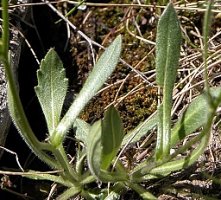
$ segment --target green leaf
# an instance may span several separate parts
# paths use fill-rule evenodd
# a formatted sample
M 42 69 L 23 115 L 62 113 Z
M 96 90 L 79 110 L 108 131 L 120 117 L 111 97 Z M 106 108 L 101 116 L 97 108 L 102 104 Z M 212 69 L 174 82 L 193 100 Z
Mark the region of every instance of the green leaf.
M 57 126 L 60 120 L 60 116 L 63 105 L 63 104 L 65 97 L 67 91 L 68 81 L 65 77 L 65 73 L 62 62 L 61 61 L 56 52 L 52 49 L 50 49 L 41 63 L 40 68 L 37 72 L 38 82 L 38 86 L 35 87 L 35 91 L 39 101 L 44 114 L 46 120 L 49 133 L 50 135 Z
M 175 10 L 172 3 L 169 3 L 159 20 L 157 28 L 156 51 L 156 74 L 157 84 L 162 87 L 163 87 L 169 84 L 171 86 L 168 88 L 173 88 L 173 85 L 176 79 L 177 68 L 180 55 L 181 35 L 181 33 L 179 21 Z
M 148 191 L 147 189 L 138 184 L 134 183 L 129 183 L 129 187 L 138 193 L 142 199 L 147 200 L 155 200 L 157 199 L 154 195 L 149 192 Z
M 86 158 L 86 150 L 85 148 L 81 149 L 83 150 L 77 149 L 77 159 L 75 163 L 75 167 L 77 174 L 82 175 L 82 174 L 84 170 L 84 166 L 85 162 L 84 162 Z
M 77 118 L 74 123 L 73 128 L 76 128 L 76 136 L 75 134 L 76 139 L 81 141 L 85 144 L 87 143 L 87 139 L 91 125 L 90 127 L 90 124 L 79 118 Z
M 101 168 L 105 170 L 109 167 L 114 157 L 115 157 L 119 150 L 124 136 L 122 122 L 120 116 L 118 112 L 115 108 L 114 106 L 110 106 L 106 112 L 105 111 L 104 119 L 103 119 L 101 124 L 102 128 L 101 138 L 102 152 L 102 157 Z
M 102 134 L 105 133 L 101 131 L 106 130 L 106 126 L 104 130 L 102 126 L 102 122 L 103 123 L 100 119 L 99 121 L 95 122 L 91 127 L 88 135 L 86 148 L 88 165 L 91 172 L 96 178 L 96 179 L 100 180 L 104 182 L 127 181 L 129 179 L 128 178 L 127 174 L 119 171 L 110 172 L 104 169 L 108 167 L 114 156 L 115 156 L 119 146 L 120 146 L 122 138 L 122 136 L 117 136 L 115 137 L 119 137 L 119 141 L 115 141 L 115 139 L 111 139 L 109 140 L 114 140 L 110 143 L 109 143 L 105 141 L 104 143 L 108 145 L 110 144 L 113 148 L 110 148 L 111 152 L 109 151 L 109 147 L 107 147 L 107 150 L 102 146 Z M 116 117 L 116 112 L 112 109 L 108 117 Z M 121 130 L 121 126 L 117 125 L 118 126 L 119 126 L 118 130 Z M 113 126 L 112 121 L 113 119 L 111 119 L 111 123 Z M 103 154 L 104 150 L 105 149 L 106 155 L 104 152 Z M 114 150 L 115 154 L 112 154 Z M 110 138 L 106 138 L 107 140 Z M 118 121 L 116 124 L 119 123 Z
M 125 136 L 122 142 L 122 145 L 120 146 L 124 146 L 124 145 L 133 143 L 138 141 L 143 137 L 149 134 L 149 131 L 154 128 L 157 124 L 158 117 L 157 115 L 157 111 L 154 113 L 147 119 L 143 122 L 138 125 L 138 126 L 128 133 Z
M 100 120 L 96 122 L 91 126 L 87 140 L 87 155 L 88 165 L 90 170 L 94 176 L 98 179 L 100 178 L 99 173 L 100 175 L 101 159 L 102 154 L 101 141 L 101 130 L 102 132 L 101 124 L 101 120 Z
M 23 174 L 22 177 L 24 177 L 35 180 L 45 180 L 58 183 L 65 186 L 69 187 L 73 186 L 73 182 L 72 184 L 69 180 L 65 180 L 61 177 L 63 176 L 58 176 L 39 171 L 29 170 L 28 172 Z
M 172 3 L 169 3 L 159 20 L 157 28 L 156 51 L 156 78 L 157 84 L 163 88 L 163 97 L 162 106 L 159 107 L 158 112 L 158 130 L 156 150 L 156 161 L 162 161 L 164 157 L 168 156 L 170 152 L 171 123 L 172 94 L 173 89 L 176 78 L 176 75 L 179 61 L 181 40 L 181 32 L 178 18 L 175 10 Z
M 158 178 L 164 176 L 166 176 L 172 172 L 180 170 L 185 168 L 193 164 L 202 154 L 205 150 L 207 146 L 209 141 L 211 128 L 214 116 L 214 111 L 210 109 L 208 120 L 202 132 L 194 138 L 188 142 L 185 146 L 191 147 L 194 143 L 200 142 L 200 144 L 187 156 L 181 159 L 177 159 L 172 161 L 166 162 L 165 163 L 150 170 L 146 167 L 145 166 L 142 170 L 141 168 L 141 174 L 140 178 L 143 180 L 152 179 L 152 178 L 156 178 L 156 175 L 158 175 Z M 219 97 L 221 101 L 221 96 Z M 143 175 L 146 174 L 148 175 Z
M 154 178 L 159 177 L 165 176 L 172 172 L 182 169 L 189 166 L 195 162 L 204 151 L 209 141 L 210 136 L 211 128 L 217 107 L 221 104 L 221 86 L 216 88 L 210 88 L 210 94 L 212 97 L 214 103 L 212 106 L 209 104 L 208 95 L 206 92 L 201 95 L 192 101 L 186 112 L 177 123 L 172 131 L 172 135 L 171 144 L 174 145 L 180 140 L 182 139 L 197 128 L 203 126 L 202 132 L 193 138 L 189 141 L 183 146 L 179 147 L 177 151 L 182 152 L 196 143 L 201 142 L 191 153 L 191 154 L 181 159 L 177 159 L 170 162 L 171 158 L 167 158 L 167 160 L 164 164 L 154 167 L 150 168 L 150 164 L 146 161 L 138 165 L 137 169 L 133 176 L 139 178 L 137 179 L 141 181 Z
M 210 107 L 210 106 L 207 99 L 207 95 L 204 93 L 194 99 L 190 104 L 187 109 L 179 119 L 172 129 L 171 138 L 171 145 L 173 146 L 179 141 L 183 139 L 188 135 L 197 129 L 201 127 L 206 123 L 208 119 L 208 115 Z M 210 94 L 211 96 L 214 100 L 218 98 L 221 94 L 221 90 L 220 86 L 215 88 L 210 88 Z
M 97 92 L 102 86 L 110 75 L 111 75 L 115 68 L 118 62 L 120 56 L 122 40 L 120 35 L 114 41 L 105 51 L 99 59 L 97 63 L 95 65 L 78 96 L 76 98 L 68 111 L 59 124 L 56 131 L 56 134 L 52 140 L 56 140 L 56 143 L 60 143 L 60 140 L 63 140 L 64 136 L 72 125 L 76 118 L 82 110 L 92 97 L 96 95 Z
M 47 150 L 48 153 L 52 150 L 50 144 L 41 142 L 38 139 L 35 135 L 31 128 L 27 118 L 23 109 L 22 104 L 20 100 L 16 94 L 14 90 L 13 92 L 11 85 L 10 87 L 10 83 L 8 83 L 7 92 L 7 96 L 8 106 L 12 120 L 17 129 L 21 136 L 32 151 L 37 156 L 43 161 L 53 168 L 58 168 L 58 166 L 54 158 L 53 158 L 48 154 L 44 151 L 41 149 Z
M 66 190 L 60 195 L 55 199 L 60 200 L 66 200 L 72 198 L 70 197 L 74 197 L 76 196 L 81 192 L 82 188 L 80 187 L 73 187 L 69 188 Z
M 0 58 L 3 59 L 4 59 L 4 48 L 3 41 L 0 37 Z
M 112 191 L 108 194 L 107 198 L 106 196 L 104 200 L 119 200 L 120 199 L 120 195 L 114 191 Z

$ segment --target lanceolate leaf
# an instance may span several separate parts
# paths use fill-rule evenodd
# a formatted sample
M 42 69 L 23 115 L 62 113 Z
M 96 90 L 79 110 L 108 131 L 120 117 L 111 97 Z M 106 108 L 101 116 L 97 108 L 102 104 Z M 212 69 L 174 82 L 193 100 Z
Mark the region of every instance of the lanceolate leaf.
M 76 128 L 76 136 L 75 134 L 76 139 L 82 141 L 85 145 L 87 142 L 87 140 L 90 128 L 91 127 L 90 124 L 89 124 L 83 120 L 79 118 L 77 118 L 74 123 L 73 128 Z
M 178 19 L 174 8 L 172 3 L 168 4 L 168 5 L 160 18 L 157 29 L 156 50 L 156 77 L 158 85 L 163 88 L 163 97 L 162 106 L 159 107 L 158 118 L 159 123 L 158 126 L 158 133 L 156 149 L 156 160 L 161 160 L 169 155 L 170 149 L 170 141 L 171 133 L 170 135 L 171 123 L 171 119 L 172 97 L 172 93 L 176 76 L 179 58 L 180 53 L 181 37 L 181 32 Z
M 182 169 L 194 163 L 199 157 L 203 152 L 208 144 L 208 142 L 210 135 L 210 131 L 215 113 L 215 111 L 221 102 L 221 87 L 215 88 L 210 88 L 210 94 L 212 97 L 214 105 L 209 105 L 208 96 L 206 93 L 204 93 L 193 100 L 187 110 L 183 115 L 178 121 L 174 127 L 172 131 L 171 145 L 173 146 L 179 141 L 189 134 L 196 130 L 197 128 L 204 127 L 201 133 L 186 143 L 187 147 L 191 147 L 187 143 L 192 143 L 201 142 L 193 151 L 190 155 L 181 159 L 177 159 L 169 162 L 165 162 L 165 164 L 161 165 L 150 170 L 150 166 L 146 163 L 148 162 L 146 161 L 137 166 L 138 171 L 134 172 L 141 175 L 138 175 L 144 179 L 154 178 L 154 175 L 158 174 L 158 177 L 167 175 L 172 172 Z M 144 176 L 145 173 L 148 176 Z
M 46 119 L 47 124 L 49 133 L 50 135 L 57 126 L 59 121 L 62 108 L 65 96 L 67 91 L 68 81 L 65 77 L 65 73 L 62 62 L 61 61 L 54 49 L 50 49 L 46 56 L 44 60 L 42 60 L 40 68 L 37 72 L 38 82 L 38 86 L 35 87 L 35 91 Z
M 169 84 L 170 86 L 171 87 L 168 87 L 173 89 L 173 85 L 175 81 L 176 77 L 177 70 L 180 53 L 181 36 L 181 32 L 178 18 L 175 10 L 172 3 L 170 3 L 166 8 L 163 13 L 159 20 L 159 22 L 157 28 L 156 51 L 156 74 L 157 84 L 162 87 L 166 86 Z
M 116 155 L 120 147 L 123 137 L 123 129 L 121 120 L 119 114 L 115 109 L 114 107 L 110 107 L 108 111 L 105 114 L 104 120 L 100 120 L 96 122 L 91 126 L 88 137 L 87 138 L 87 149 L 88 163 L 91 170 L 94 174 L 95 175 L 100 178 L 99 175 L 101 174 L 101 170 L 107 170 L 107 169 L 110 165 L 113 159 Z
M 102 182 L 119 181 L 123 181 L 128 180 L 127 174 L 120 172 L 111 172 L 106 170 L 109 166 L 114 156 L 116 156 L 117 151 L 120 146 L 123 136 L 121 135 L 122 133 L 120 122 L 118 120 L 120 119 L 114 120 L 116 123 L 116 130 L 120 131 L 116 133 L 114 129 L 114 134 L 120 133 L 119 134 L 118 136 L 111 136 L 110 132 L 106 129 L 109 127 L 111 130 L 113 127 L 113 118 L 111 117 L 119 117 L 117 112 L 112 108 L 110 112 L 106 118 L 106 120 L 111 120 L 107 123 L 109 124 L 102 125 L 103 122 L 100 120 L 94 123 L 91 127 L 87 138 L 86 149 L 88 164 L 90 170 L 93 175 L 99 180 L 104 181 Z M 105 136 L 107 136 L 106 140 L 112 140 L 112 142 L 104 141 L 102 143 L 102 134 L 105 134 Z M 104 130 L 109 132 L 106 134 L 106 133 L 102 132 Z M 110 148 L 109 146 L 105 146 L 105 147 L 102 145 L 110 145 Z M 107 135 L 109 133 L 109 135 L 110 133 L 109 139 Z M 107 127 L 103 128 L 102 126 L 107 126 Z M 110 124 L 112 127 L 109 126 Z
M 208 119 L 208 115 L 210 107 L 207 99 L 207 95 L 204 93 L 199 96 L 193 100 L 187 109 L 179 119 L 175 125 L 172 130 L 171 137 L 171 145 L 175 145 L 178 142 L 183 139 L 189 134 L 196 130 L 196 129 L 201 127 L 206 123 Z M 210 93 L 214 101 L 221 95 L 221 88 L 217 87 L 218 88 L 210 88 Z
M 88 165 L 90 170 L 94 176 L 98 179 L 99 179 L 101 162 L 102 151 L 101 144 L 101 130 L 102 132 L 101 124 L 101 120 L 100 120 L 96 122 L 91 126 L 87 140 L 87 155 Z
M 116 109 L 115 110 L 114 106 L 111 106 L 107 111 L 105 114 L 104 118 L 101 125 L 102 127 L 101 141 L 102 149 L 102 157 L 101 168 L 105 170 L 109 167 L 114 157 L 115 157 L 119 150 L 122 141 L 124 136 L 123 129 L 122 120 L 121 122 L 120 116 Z
M 120 194 L 116 193 L 115 191 L 111 191 L 108 195 L 104 200 L 119 200 L 120 198 Z
M 118 62 L 120 56 L 122 39 L 121 40 L 121 36 L 118 36 L 111 45 L 107 48 L 98 61 L 94 67 L 78 96 L 77 96 L 75 100 L 68 111 L 59 124 L 57 129 L 56 134 L 53 139 L 57 142 L 55 143 L 60 143 L 60 140 L 62 140 L 68 129 L 72 126 L 74 121 L 78 115 L 92 97 L 94 96 L 114 70 Z

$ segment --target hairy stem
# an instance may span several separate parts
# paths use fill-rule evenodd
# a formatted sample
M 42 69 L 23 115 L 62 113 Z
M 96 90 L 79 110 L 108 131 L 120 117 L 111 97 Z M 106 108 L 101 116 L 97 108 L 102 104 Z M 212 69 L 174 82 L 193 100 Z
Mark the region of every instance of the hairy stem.
M 26 142 L 32 150 L 39 158 L 50 166 L 52 167 L 56 167 L 57 169 L 57 165 L 54 159 L 53 159 L 40 149 L 50 150 L 51 149 L 49 144 L 41 143 L 36 137 L 32 131 L 27 119 L 20 99 L 16 85 L 15 78 L 13 75 L 12 68 L 10 62 L 9 55 L 8 57 L 9 43 L 9 26 L 8 5 L 8 1 L 2 0 L 2 5 L 3 9 L 2 14 L 3 24 L 2 39 L 3 45 L 2 43 L 3 48 L 2 49 L 3 51 L 1 56 L 1 60 L 4 66 L 6 75 L 7 76 L 8 86 L 8 101 L 9 107 L 11 114 L 14 115 L 14 119 L 12 115 L 12 117 L 14 122 L 19 131 Z

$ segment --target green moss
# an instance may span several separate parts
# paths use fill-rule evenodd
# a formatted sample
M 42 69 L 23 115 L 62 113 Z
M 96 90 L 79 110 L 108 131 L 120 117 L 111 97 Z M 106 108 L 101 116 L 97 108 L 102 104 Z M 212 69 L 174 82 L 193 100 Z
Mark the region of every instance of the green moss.
M 79 20 L 85 21 L 85 17 L 88 17 L 86 21 L 79 28 L 92 39 L 106 46 L 119 34 L 123 34 L 122 58 L 129 64 L 142 72 L 146 72 L 154 68 L 154 51 L 152 51 L 153 46 L 145 42 L 130 35 L 127 28 L 126 29 L 127 20 L 129 20 L 128 27 L 133 33 L 139 35 L 136 25 L 139 26 L 144 38 L 151 38 L 153 35 L 150 30 L 155 30 L 155 26 L 149 24 L 148 21 L 150 18 L 152 13 L 147 9 L 133 8 L 130 15 L 126 15 L 130 10 L 130 8 L 117 7 L 99 8 L 91 8 L 84 12 L 81 11 L 75 14 L 71 19 L 74 24 L 79 23 Z M 91 123 L 102 117 L 105 109 L 112 103 L 117 106 L 123 121 L 124 125 L 126 131 L 131 129 L 147 118 L 150 114 L 156 110 L 156 90 L 150 87 L 135 73 L 131 71 L 131 69 L 121 64 L 119 64 L 113 74 L 108 81 L 111 86 L 96 96 L 90 103 L 82 113 L 81 116 L 86 121 Z M 80 89 L 93 65 L 88 47 L 86 43 L 82 43 L 81 40 L 77 34 L 73 34 L 71 38 L 72 50 L 72 54 L 78 69 L 78 79 L 79 87 Z M 127 3 L 126 1 L 115 1 L 118 3 Z M 101 52 L 97 49 L 97 55 L 99 56 Z M 136 91 L 132 90 L 140 84 Z M 120 81 L 118 85 L 112 85 L 110 84 L 115 84 Z M 134 19 L 137 21 L 135 26 Z

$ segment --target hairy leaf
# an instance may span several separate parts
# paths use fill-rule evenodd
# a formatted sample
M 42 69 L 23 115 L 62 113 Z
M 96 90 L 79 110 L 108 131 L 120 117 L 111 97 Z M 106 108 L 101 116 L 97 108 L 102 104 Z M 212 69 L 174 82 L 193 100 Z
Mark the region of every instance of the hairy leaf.
M 128 180 L 127 174 L 120 172 L 116 171 L 112 172 L 107 171 L 106 169 L 109 165 L 113 158 L 115 156 L 118 148 L 114 148 L 120 146 L 121 142 L 117 141 L 116 143 L 110 142 L 112 143 L 105 142 L 105 144 L 113 146 L 110 148 L 111 152 L 109 152 L 109 148 L 108 146 L 106 151 L 105 149 L 106 154 L 102 152 L 104 152 L 105 147 L 102 146 L 102 141 L 101 143 L 102 137 L 102 121 L 100 120 L 96 122 L 91 126 L 87 140 L 86 148 L 88 164 L 89 168 L 91 172 L 96 178 L 96 179 L 100 180 L 104 182 L 124 181 Z M 122 137 L 123 136 L 118 136 L 120 141 Z M 110 112 L 112 118 L 116 114 L 112 115 Z M 115 154 L 112 153 L 114 150 Z M 109 139 L 108 137 L 107 140 Z
M 77 187 L 73 186 L 71 187 L 66 190 L 55 199 L 59 200 L 66 200 L 76 196 L 81 192 L 81 187 Z
M 87 155 L 88 165 L 90 170 L 95 177 L 99 179 L 101 163 L 102 150 L 101 145 L 101 130 L 102 132 L 101 124 L 101 120 L 100 120 L 96 122 L 91 126 L 87 140 Z
M 44 162 L 48 164 L 50 166 L 54 168 L 57 168 L 58 166 L 55 160 L 49 155 L 43 151 L 42 150 L 42 149 L 46 150 L 51 151 L 51 149 L 50 144 L 47 144 L 39 141 L 37 137 L 35 135 L 31 128 L 22 106 L 21 102 L 12 90 L 11 91 L 10 83 L 8 83 L 7 98 L 8 102 L 8 106 L 10 113 L 11 119 L 12 117 L 13 122 L 21 136 L 32 151 L 37 156 Z
M 115 106 L 111 106 L 105 113 L 104 119 L 103 119 L 101 124 L 102 128 L 101 138 L 102 152 L 102 159 L 101 168 L 105 170 L 109 167 L 114 157 L 115 157 L 119 150 L 124 136 L 123 129 L 122 120 L 121 122 L 120 116 L 118 112 L 114 107 Z
M 210 107 L 210 106 L 207 99 L 207 94 L 203 93 L 192 101 L 185 112 L 183 114 L 179 119 L 175 125 L 172 130 L 171 137 L 171 145 L 174 145 L 179 141 L 183 139 L 198 128 L 202 127 L 207 121 L 208 119 L 208 115 Z M 212 97 L 214 100 L 221 95 L 221 88 L 217 87 L 218 88 L 210 88 L 210 93 Z
M 106 196 L 104 200 L 119 200 L 120 198 L 120 194 L 116 193 L 115 191 L 112 191 L 108 194 L 107 198 Z
M 89 76 L 84 85 L 82 89 L 76 98 L 68 111 L 59 124 L 57 129 L 56 132 L 57 133 L 52 140 L 53 140 L 57 141 L 54 143 L 60 143 L 60 140 L 62 140 L 67 132 L 67 131 L 73 124 L 76 118 L 85 106 L 89 101 L 97 92 L 102 86 L 114 70 L 118 62 L 120 56 L 122 40 L 120 35 L 114 41 L 105 51 L 99 59 Z
M 85 144 L 87 143 L 87 139 L 91 125 L 90 127 L 90 124 L 89 124 L 83 120 L 79 118 L 77 118 L 74 123 L 73 128 L 76 128 L 76 139 L 81 141 Z
M 170 152 L 171 122 L 172 95 L 172 93 L 176 77 L 177 70 L 179 59 L 180 54 L 181 36 L 181 32 L 178 18 L 177 17 L 176 12 L 171 2 L 166 8 L 160 18 L 157 29 L 156 50 L 156 80 L 158 85 L 163 88 L 163 97 L 162 106 L 159 107 L 158 112 L 158 132 L 156 150 L 156 160 L 162 160 L 163 158 L 168 156 Z
M 181 37 L 181 32 L 178 18 L 175 10 L 172 3 L 170 3 L 166 8 L 163 13 L 159 20 L 159 22 L 157 28 L 156 51 L 156 72 L 157 84 L 162 87 L 164 87 L 169 84 L 170 85 L 169 89 L 173 89 L 173 85 L 175 81 L 176 77 L 177 70 L 180 53 Z
M 73 186 L 73 184 L 68 180 L 64 180 L 61 176 L 57 176 L 49 174 L 43 173 L 39 171 L 29 170 L 28 172 L 23 174 L 22 177 L 24 177 L 35 180 L 45 180 L 55 182 L 66 186 L 69 187 Z
M 211 128 L 217 107 L 221 104 L 221 87 L 216 88 L 210 88 L 210 95 L 212 96 L 214 104 L 212 106 L 209 102 L 207 93 L 204 93 L 192 101 L 187 110 L 183 115 L 178 121 L 174 127 L 172 134 L 171 144 L 174 145 L 180 140 L 182 139 L 190 133 L 192 133 L 196 129 L 203 126 L 203 129 L 201 133 L 190 140 L 183 146 L 180 146 L 177 151 L 191 147 L 193 143 L 194 144 L 200 142 L 200 143 L 191 153 L 191 154 L 186 157 L 167 162 L 161 165 L 154 167 L 155 166 L 150 167 L 150 162 L 149 164 L 145 161 L 139 164 L 134 174 L 134 177 L 138 177 L 144 180 L 165 176 L 174 171 L 182 169 L 194 163 L 199 157 L 203 152 L 208 144 L 210 135 Z
M 35 91 L 39 101 L 44 114 L 46 120 L 49 133 L 50 135 L 52 132 L 57 126 L 60 119 L 61 109 L 62 111 L 63 104 L 65 97 L 67 91 L 68 81 L 65 77 L 65 73 L 62 62 L 61 61 L 54 49 L 50 49 L 41 63 L 40 68 L 37 72 L 38 82 L 38 86 L 35 87 Z

